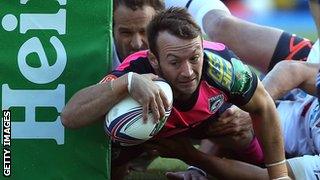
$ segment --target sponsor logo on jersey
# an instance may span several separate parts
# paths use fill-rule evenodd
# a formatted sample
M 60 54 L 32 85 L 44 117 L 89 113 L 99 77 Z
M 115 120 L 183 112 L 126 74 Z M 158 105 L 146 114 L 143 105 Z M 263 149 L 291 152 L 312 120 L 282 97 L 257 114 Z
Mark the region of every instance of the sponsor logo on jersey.
M 223 103 L 224 101 L 223 95 L 220 94 L 220 95 L 215 96 L 210 98 L 209 101 L 209 108 L 210 112 L 214 113 L 217 109 L 218 110 Z
M 210 78 L 211 78 L 217 83 L 224 88 L 225 88 L 228 90 L 232 89 L 231 88 L 232 82 L 232 76 L 233 72 L 231 63 L 220 56 L 211 52 L 207 51 L 205 51 L 206 54 L 208 58 L 208 71 L 207 71 Z
M 235 75 L 235 78 L 234 83 L 231 90 L 233 94 L 244 94 L 249 90 L 250 90 L 252 85 L 252 81 L 253 77 L 252 76 L 251 71 L 248 66 L 243 64 L 240 60 L 233 58 L 231 60 L 233 67 Z

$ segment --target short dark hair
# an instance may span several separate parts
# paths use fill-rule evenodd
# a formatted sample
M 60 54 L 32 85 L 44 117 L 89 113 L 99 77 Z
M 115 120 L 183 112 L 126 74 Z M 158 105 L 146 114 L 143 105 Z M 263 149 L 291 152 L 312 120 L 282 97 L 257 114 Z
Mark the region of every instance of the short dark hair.
M 160 12 L 154 16 L 152 20 L 149 24 L 147 28 L 147 33 L 149 48 L 152 53 L 158 58 L 159 58 L 159 56 L 157 52 L 157 48 L 156 44 L 159 33 L 159 32 L 164 31 L 168 31 L 169 33 L 182 39 L 193 39 L 199 36 L 201 36 L 201 29 L 192 18 L 185 8 L 176 7 L 172 7 L 168 9 Z
M 124 5 L 129 8 L 133 10 L 134 11 L 138 9 L 138 8 L 142 9 L 143 7 L 143 6 L 147 5 L 152 7 L 157 11 L 159 11 L 165 9 L 165 6 L 163 0 L 113 0 L 113 10 L 116 10 L 120 5 Z

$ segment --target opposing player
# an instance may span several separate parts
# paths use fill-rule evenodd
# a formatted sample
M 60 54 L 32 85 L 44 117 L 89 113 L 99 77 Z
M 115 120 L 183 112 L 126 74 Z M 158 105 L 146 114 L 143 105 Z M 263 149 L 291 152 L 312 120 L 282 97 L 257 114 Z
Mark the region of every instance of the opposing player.
M 156 15 L 148 27 L 148 40 L 150 51 L 141 51 L 130 56 L 114 71 L 105 78 L 102 83 L 84 89 L 75 94 L 68 103 L 62 114 L 63 123 L 67 126 L 87 124 L 102 118 L 114 104 L 129 94 L 143 106 L 143 115 L 144 119 L 150 106 L 156 120 L 164 115 L 164 110 L 168 105 L 165 97 L 159 88 L 150 80 L 155 76 L 138 74 L 154 73 L 166 79 L 173 88 L 174 96 L 174 106 L 171 114 L 165 126 L 156 138 L 170 137 L 181 133 L 196 135 L 195 129 L 202 135 L 201 127 L 214 120 L 217 110 L 227 101 L 238 105 L 248 111 L 254 120 L 254 128 L 263 145 L 266 163 L 270 165 L 268 169 L 270 177 L 275 178 L 287 176 L 286 164 L 284 162 L 284 155 L 283 146 L 277 113 L 273 102 L 254 73 L 222 44 L 206 42 L 202 41 L 200 28 L 194 22 L 185 10 L 177 8 L 173 8 Z
M 311 154 L 312 155 L 320 153 L 320 121 L 319 102 L 316 97 L 315 83 L 316 85 L 316 75 L 319 70 L 320 57 L 319 52 L 320 47 L 316 44 L 315 44 L 312 49 L 311 53 L 309 54 L 307 62 L 310 63 L 319 63 L 315 65 L 298 62 L 285 62 L 279 63 L 263 81 L 266 88 L 269 93 L 275 100 L 277 99 L 290 90 L 294 88 L 301 88 L 310 95 L 302 93 L 298 94 L 295 101 L 279 101 L 277 109 L 281 117 L 281 121 L 282 125 L 285 142 L 285 151 L 291 156 L 299 156 L 307 154 Z M 310 9 L 315 21 L 319 36 L 320 24 L 320 2 L 315 0 L 309 0 Z M 292 129 L 300 129 L 296 133 L 292 133 Z
M 146 29 L 147 25 L 151 20 L 154 15 L 159 11 L 164 10 L 165 6 L 164 5 L 163 0 L 134 0 L 136 1 L 128 0 L 115 0 L 113 3 L 113 59 L 113 68 L 117 67 L 127 56 L 131 54 L 140 50 L 144 50 L 148 49 L 148 46 L 146 34 Z

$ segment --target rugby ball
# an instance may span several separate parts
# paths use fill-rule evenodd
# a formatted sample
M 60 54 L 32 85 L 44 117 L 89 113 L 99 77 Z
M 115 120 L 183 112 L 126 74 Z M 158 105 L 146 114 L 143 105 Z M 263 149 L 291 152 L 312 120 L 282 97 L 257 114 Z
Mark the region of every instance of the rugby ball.
M 129 95 L 113 107 L 112 107 L 105 117 L 105 130 L 107 134 L 108 134 L 112 141 L 123 146 L 128 146 L 137 145 L 142 143 L 148 140 L 158 133 L 164 125 L 171 112 L 171 106 L 165 113 L 165 117 L 161 119 L 158 123 L 154 123 L 153 116 L 151 110 L 149 110 L 147 123 L 143 123 L 142 112 L 142 106 Z M 168 83 L 161 79 L 162 80 L 156 80 L 154 81 L 162 90 L 165 94 L 172 107 L 173 95 L 171 87 Z

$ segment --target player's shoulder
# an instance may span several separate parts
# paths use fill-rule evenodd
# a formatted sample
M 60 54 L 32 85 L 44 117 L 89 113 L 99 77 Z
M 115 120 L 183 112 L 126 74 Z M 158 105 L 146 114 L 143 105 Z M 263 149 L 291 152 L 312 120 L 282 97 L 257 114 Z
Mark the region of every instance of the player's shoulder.
M 119 77 L 129 72 L 135 72 L 139 74 L 141 74 L 154 73 L 154 69 L 152 67 L 148 58 L 148 50 L 144 50 L 132 54 L 125 58 L 123 62 L 112 71 L 109 73 L 108 78 L 111 79 L 109 78 Z
M 205 58 L 209 61 L 216 60 L 225 60 L 230 61 L 232 57 L 236 57 L 234 53 L 233 53 L 228 49 L 226 45 L 223 44 L 218 42 L 204 41 L 203 40 L 203 45 Z
M 123 63 L 127 63 L 131 61 L 134 61 L 141 58 L 147 58 L 148 56 L 148 50 L 141 50 L 143 51 L 139 51 L 132 54 L 126 57 L 122 63 L 123 65 Z
M 227 49 L 226 45 L 222 44 L 224 43 L 215 42 L 211 41 L 203 40 L 203 45 L 204 49 L 219 51 L 223 51 Z
M 115 69 L 118 71 L 123 71 L 125 69 L 129 68 L 131 66 L 143 66 L 147 63 L 149 62 L 148 59 L 148 50 L 142 50 L 144 51 L 139 51 L 132 54 L 125 58 L 121 64 Z
M 204 47 L 204 64 L 203 73 L 204 77 L 211 85 L 216 86 L 234 96 L 241 96 L 244 94 L 251 94 L 245 97 L 251 97 L 252 93 L 256 87 L 256 77 L 251 71 L 249 67 L 241 62 L 235 54 L 231 51 L 224 45 L 220 43 L 209 42 L 205 42 Z M 247 99 L 240 101 L 247 102 Z

